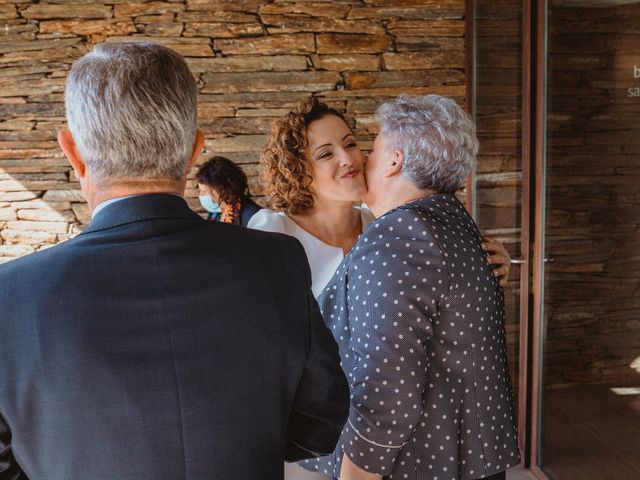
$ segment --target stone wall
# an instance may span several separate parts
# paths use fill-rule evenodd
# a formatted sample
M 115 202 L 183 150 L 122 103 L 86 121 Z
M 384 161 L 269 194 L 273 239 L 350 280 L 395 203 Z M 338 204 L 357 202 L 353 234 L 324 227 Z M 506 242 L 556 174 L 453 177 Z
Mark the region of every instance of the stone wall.
M 77 1 L 52 0 L 37 3 L 26 0 L 0 0 L 0 163 L 0 263 L 70 238 L 89 222 L 89 212 L 75 178 L 56 142 L 56 132 L 64 126 L 63 88 L 70 65 L 96 42 L 147 39 L 169 46 L 185 56 L 199 84 L 199 122 L 206 135 L 206 148 L 199 163 L 214 155 L 224 155 L 243 165 L 249 176 L 252 194 L 261 195 L 256 161 L 273 119 L 284 113 L 294 102 L 315 94 L 349 114 L 364 148 L 369 148 L 374 133 L 373 112 L 380 102 L 404 92 L 411 94 L 437 93 L 452 96 L 462 103 L 465 96 L 465 1 L 457 0 L 269 1 L 245 0 L 203 0 L 132 2 L 127 0 Z M 195 208 L 196 187 L 190 178 L 186 196 Z

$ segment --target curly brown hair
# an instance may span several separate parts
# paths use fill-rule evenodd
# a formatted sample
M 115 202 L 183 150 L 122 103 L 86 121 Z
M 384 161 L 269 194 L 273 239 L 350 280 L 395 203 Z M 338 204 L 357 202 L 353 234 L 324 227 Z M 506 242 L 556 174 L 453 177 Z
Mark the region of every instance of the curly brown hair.
M 274 122 L 268 142 L 262 149 L 260 159 L 262 170 L 262 179 L 265 191 L 275 209 L 290 215 L 302 214 L 310 210 L 314 204 L 314 199 L 309 187 L 313 179 L 311 167 L 305 157 L 304 151 L 308 144 L 307 135 L 307 128 L 313 121 L 318 120 L 328 115 L 333 115 L 341 119 L 348 125 L 347 121 L 342 113 L 315 98 L 310 98 L 299 103 L 288 113 Z

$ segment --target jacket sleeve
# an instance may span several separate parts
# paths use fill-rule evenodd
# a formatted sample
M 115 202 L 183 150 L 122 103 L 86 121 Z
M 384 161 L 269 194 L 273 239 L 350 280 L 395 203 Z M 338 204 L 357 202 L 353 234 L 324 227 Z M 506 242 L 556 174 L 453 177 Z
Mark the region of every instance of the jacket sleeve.
M 308 301 L 309 347 L 301 379 L 298 386 L 288 424 L 285 458 L 289 462 L 315 457 L 328 455 L 332 453 L 348 416 L 349 406 L 349 391 L 347 382 L 341 368 L 337 345 L 322 318 L 316 301 L 311 290 L 311 278 L 307 261 L 301 245 L 296 242 L 306 273 L 306 286 Z
M 4 419 L 0 415 L 0 480 L 28 480 L 26 476 L 21 470 L 12 454 L 11 441 L 11 433 L 9 428 Z
M 402 223 L 391 224 L 393 217 L 377 221 L 359 241 L 349 265 L 346 296 L 349 324 L 349 350 L 353 360 L 353 366 L 348 374 L 351 391 L 350 414 L 340 440 L 343 451 L 357 465 L 367 471 L 383 475 L 390 475 L 401 450 L 410 439 L 423 413 L 423 397 L 429 358 L 425 345 L 433 336 L 433 322 L 437 321 L 440 300 L 445 297 L 448 287 L 444 257 L 430 235 L 421 229 L 403 230 Z

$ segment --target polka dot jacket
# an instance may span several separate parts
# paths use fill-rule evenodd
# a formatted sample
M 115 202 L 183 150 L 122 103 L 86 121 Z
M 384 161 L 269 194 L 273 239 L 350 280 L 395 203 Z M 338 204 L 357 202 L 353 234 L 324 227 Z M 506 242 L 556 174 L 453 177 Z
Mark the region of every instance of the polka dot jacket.
M 519 462 L 510 379 L 507 366 L 504 323 L 504 297 L 481 248 L 481 236 L 475 223 L 454 195 L 435 194 L 396 208 L 377 219 L 370 225 L 344 260 L 319 299 L 324 318 L 339 345 L 342 367 L 350 382 L 351 402 L 349 418 L 333 455 L 299 462 L 302 467 L 338 477 L 343 452 L 363 469 L 392 479 L 435 480 L 479 479 L 505 470 Z

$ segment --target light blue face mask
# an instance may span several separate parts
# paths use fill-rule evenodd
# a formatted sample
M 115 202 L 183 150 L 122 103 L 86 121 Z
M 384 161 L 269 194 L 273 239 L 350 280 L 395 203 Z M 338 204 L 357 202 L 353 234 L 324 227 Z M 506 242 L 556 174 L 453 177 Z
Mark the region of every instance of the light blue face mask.
M 213 201 L 210 195 L 201 195 L 197 198 L 199 198 L 200 203 L 204 209 L 210 213 L 215 214 L 221 212 L 221 207 L 219 203 Z

